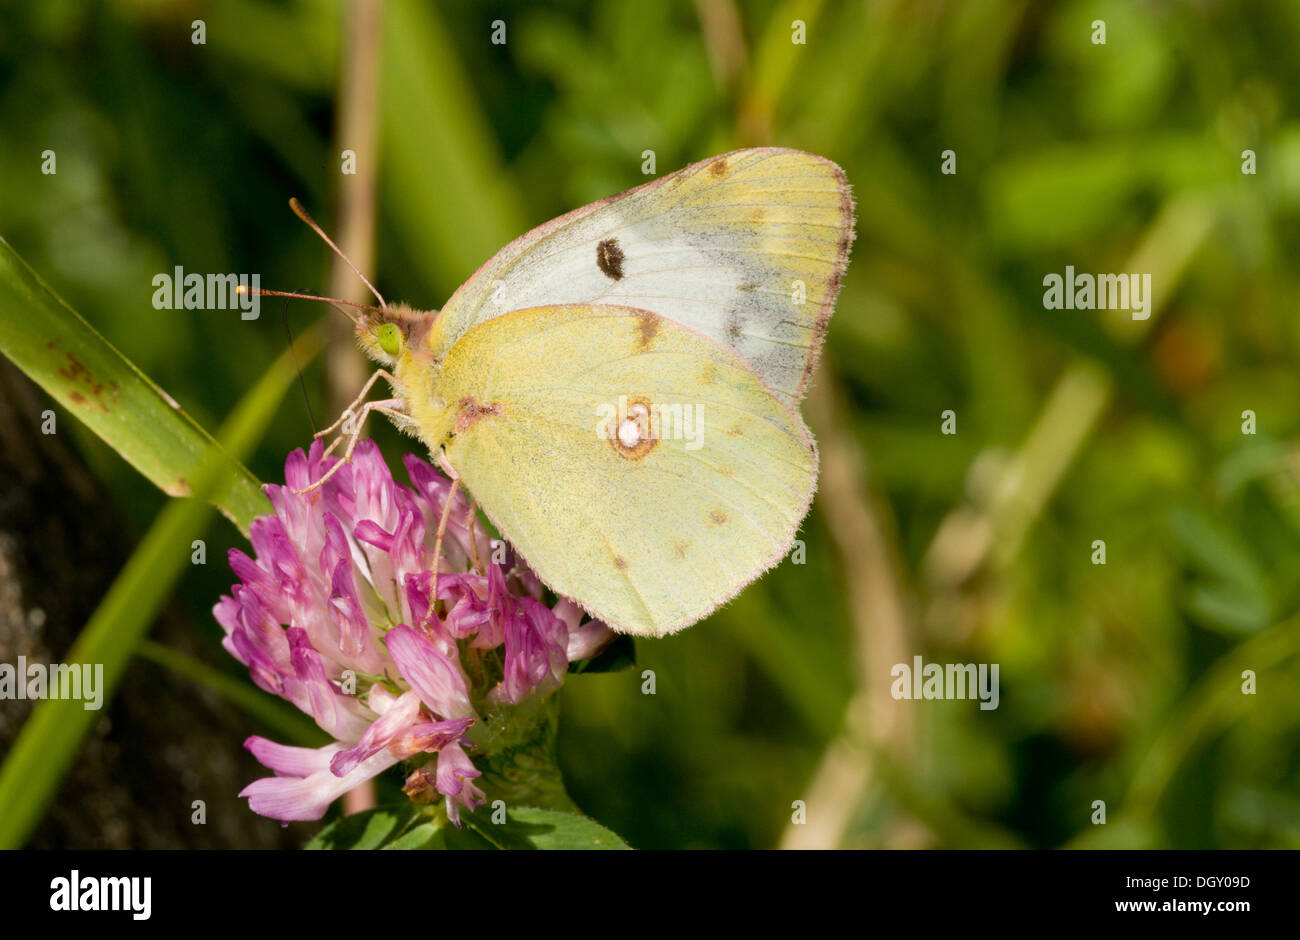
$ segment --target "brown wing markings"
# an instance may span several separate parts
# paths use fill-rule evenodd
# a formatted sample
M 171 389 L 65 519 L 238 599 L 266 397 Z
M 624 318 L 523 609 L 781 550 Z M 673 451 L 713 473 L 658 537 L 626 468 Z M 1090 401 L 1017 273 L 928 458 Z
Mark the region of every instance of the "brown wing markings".
M 649 311 L 644 311 L 636 316 L 636 343 L 635 347 L 638 352 L 646 351 L 660 330 L 663 318 Z

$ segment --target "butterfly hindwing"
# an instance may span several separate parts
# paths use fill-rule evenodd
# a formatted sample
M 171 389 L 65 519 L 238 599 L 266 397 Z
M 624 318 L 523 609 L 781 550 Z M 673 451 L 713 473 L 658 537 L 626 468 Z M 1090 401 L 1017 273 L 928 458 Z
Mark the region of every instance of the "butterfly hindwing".
M 799 417 L 770 391 L 744 360 L 699 332 L 648 311 L 613 306 L 567 305 L 518 310 L 480 323 L 464 333 L 445 357 L 433 391 L 448 410 L 427 428 L 431 449 L 440 449 L 481 507 L 551 589 L 574 599 L 617 630 L 659 636 L 696 622 L 785 555 L 811 500 L 816 474 L 816 450 Z
M 442 360 L 469 329 L 496 316 L 535 306 L 583 303 L 644 309 L 701 332 L 742 356 L 776 396 L 789 406 L 800 400 L 817 357 L 852 242 L 853 205 L 842 170 L 824 158 L 796 150 L 757 148 L 723 154 L 637 188 L 571 212 L 520 237 L 491 258 L 445 305 L 430 337 L 433 359 Z

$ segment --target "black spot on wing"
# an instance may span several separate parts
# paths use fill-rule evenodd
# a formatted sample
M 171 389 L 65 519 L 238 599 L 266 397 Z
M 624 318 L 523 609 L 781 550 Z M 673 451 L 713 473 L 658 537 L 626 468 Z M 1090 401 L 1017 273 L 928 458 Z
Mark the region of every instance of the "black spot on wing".
M 596 251 L 596 259 L 599 269 L 612 280 L 618 281 L 624 276 L 622 267 L 625 256 L 616 238 L 609 238 L 599 242 Z

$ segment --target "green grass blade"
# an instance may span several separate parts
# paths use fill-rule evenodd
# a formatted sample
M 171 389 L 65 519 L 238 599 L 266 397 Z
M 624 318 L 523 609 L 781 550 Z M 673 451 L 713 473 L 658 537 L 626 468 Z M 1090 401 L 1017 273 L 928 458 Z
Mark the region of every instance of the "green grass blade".
M 245 455 L 261 437 L 296 373 L 292 351 L 287 351 L 248 394 L 219 432 L 226 449 L 209 445 L 192 476 L 192 499 L 177 499 L 164 509 L 126 564 L 65 658 L 66 663 L 103 664 L 102 691 L 105 703 L 111 696 L 128 664 L 189 559 L 191 534 L 201 529 L 210 510 L 206 499 L 229 485 L 229 475 L 239 469 L 230 455 Z M 85 709 L 82 700 L 49 699 L 38 702 L 0 770 L 0 849 L 19 847 L 26 840 L 72 763 L 83 738 L 99 717 L 95 711 Z M 320 345 L 320 327 L 303 334 L 295 345 L 300 361 Z
M 212 436 L 41 281 L 6 241 L 0 238 L 0 351 L 161 490 L 173 496 L 192 495 L 199 466 L 208 454 L 222 454 Z M 236 460 L 226 456 L 228 471 L 212 494 L 212 502 L 244 532 L 254 516 L 270 510 L 256 479 Z
M 285 741 L 299 746 L 319 747 L 333 740 L 303 714 L 276 697 L 252 685 L 248 681 L 225 673 L 199 660 L 152 640 L 145 640 L 138 649 L 138 655 L 180 676 L 211 689 L 261 723 Z

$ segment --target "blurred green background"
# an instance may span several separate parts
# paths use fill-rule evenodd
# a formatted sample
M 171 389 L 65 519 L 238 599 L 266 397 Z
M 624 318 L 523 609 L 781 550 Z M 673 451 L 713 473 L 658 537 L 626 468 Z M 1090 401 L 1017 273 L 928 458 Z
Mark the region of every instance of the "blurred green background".
M 671 639 L 639 642 L 636 671 L 571 678 L 562 691 L 561 762 L 578 805 L 637 847 L 929 846 L 1300 847 L 1300 290 L 1300 5 L 1292 3 L 969 0 L 470 3 L 387 0 L 378 45 L 377 156 L 376 283 L 387 298 L 434 310 L 491 253 L 534 224 L 642 182 L 642 151 L 654 150 L 660 175 L 732 147 L 771 144 L 818 151 L 844 166 L 858 199 L 858 238 L 806 416 L 822 443 L 825 478 L 804 532 L 806 564 L 782 564 L 714 617 Z M 259 272 L 267 288 L 329 290 L 326 250 L 284 205 L 296 194 L 331 233 L 339 226 L 341 61 L 355 37 L 336 2 L 239 0 L 0 3 L 0 234 L 87 320 L 211 430 L 287 346 L 278 303 L 250 324 L 231 313 L 153 310 L 151 278 L 160 271 Z M 1151 272 L 1155 297 L 1149 322 L 1111 311 L 1044 310 L 1042 278 L 1069 265 L 1082 272 Z M 887 693 L 892 665 L 924 661 L 1000 663 L 1001 706 L 981 712 L 972 701 L 894 702 Z M 244 540 L 221 518 L 208 529 L 209 564 L 187 569 L 173 596 L 209 665 L 237 677 L 209 608 L 233 580 L 221 557 Z M 167 501 L 103 444 L 77 427 L 76 444 L 136 538 Z M 281 480 L 284 455 L 313 432 L 296 389 L 248 464 L 261 480 Z M 304 370 L 318 424 L 331 421 L 331 373 L 320 359 Z M 332 314 L 318 304 L 290 303 L 295 333 Z M 372 429 L 394 465 L 409 442 L 377 424 Z M 57 151 L 58 174 L 39 173 L 43 150 Z M 642 695 L 641 669 L 656 671 L 656 695 Z M 1257 695 L 1241 694 L 1245 669 L 1257 672 Z M 940 173 L 943 150 L 956 152 L 956 174 Z M 944 410 L 956 412 L 956 435 L 939 431 Z M 206 44 L 191 43 L 193 19 L 205 20 Z M 1242 434 L 1244 410 L 1256 412 L 1257 434 Z M 1094 540 L 1106 541 L 1106 565 L 1093 564 Z M 494 19 L 506 23 L 506 43 L 491 43 Z M 792 22 L 805 23 L 806 44 L 792 43 Z M 1259 172 L 1241 173 L 1248 148 Z

